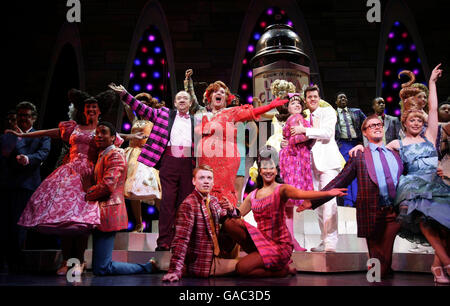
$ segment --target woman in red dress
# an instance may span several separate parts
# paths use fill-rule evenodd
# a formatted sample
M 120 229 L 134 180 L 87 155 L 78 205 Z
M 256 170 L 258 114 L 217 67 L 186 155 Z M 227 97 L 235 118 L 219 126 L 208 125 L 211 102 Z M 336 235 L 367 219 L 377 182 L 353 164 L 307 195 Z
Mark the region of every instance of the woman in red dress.
M 225 107 L 231 103 L 233 96 L 226 85 L 222 81 L 217 81 L 208 86 L 205 93 L 211 112 L 202 112 L 202 122 L 195 129 L 196 136 L 201 135 L 201 140 L 197 146 L 196 155 L 198 158 L 198 165 L 208 165 L 213 168 L 214 172 L 215 184 L 211 192 L 212 195 L 216 197 L 221 201 L 224 196 L 227 199 L 236 207 L 238 200 L 236 193 L 234 182 L 239 168 L 240 160 L 240 155 L 236 141 L 237 129 L 235 123 L 258 119 L 260 115 L 276 107 L 288 102 L 288 100 L 275 99 L 270 104 L 255 108 L 251 105 L 246 105 L 228 108 Z
M 265 277 L 284 277 L 290 273 L 295 274 L 297 270 L 289 265 L 293 249 L 292 239 L 286 224 L 286 204 L 289 199 L 301 199 L 308 200 L 345 195 L 346 188 L 338 188 L 327 191 L 304 191 L 287 184 L 282 184 L 278 169 L 278 152 L 272 147 L 266 146 L 261 151 L 257 159 L 259 174 L 257 178 L 257 188 L 244 201 L 240 208 L 241 216 L 245 216 L 252 209 L 257 224 L 257 228 L 240 219 L 228 219 L 224 224 L 224 229 L 242 248 L 248 254 L 239 261 L 236 267 L 236 272 L 242 276 Z

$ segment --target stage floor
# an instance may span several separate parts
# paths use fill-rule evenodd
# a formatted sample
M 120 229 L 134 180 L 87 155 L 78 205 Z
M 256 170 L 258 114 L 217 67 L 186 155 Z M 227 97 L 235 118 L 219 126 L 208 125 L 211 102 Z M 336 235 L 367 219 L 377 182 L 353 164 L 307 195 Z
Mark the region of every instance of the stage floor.
M 335 273 L 307 273 L 301 272 L 296 275 L 283 278 L 265 278 L 261 279 L 232 277 L 218 277 L 206 279 L 188 278 L 183 278 L 181 281 L 173 283 L 163 283 L 161 280 L 164 273 L 140 275 L 108 276 L 96 277 L 89 271 L 81 277 L 81 283 L 71 283 L 67 281 L 65 277 L 50 275 L 26 274 L 12 274 L 8 275 L 4 274 L 0 275 L 0 286 L 112 286 L 210 286 L 435 286 L 431 273 L 419 273 L 397 272 L 389 279 L 383 280 L 379 283 L 369 283 L 366 278 L 366 274 L 361 272 Z

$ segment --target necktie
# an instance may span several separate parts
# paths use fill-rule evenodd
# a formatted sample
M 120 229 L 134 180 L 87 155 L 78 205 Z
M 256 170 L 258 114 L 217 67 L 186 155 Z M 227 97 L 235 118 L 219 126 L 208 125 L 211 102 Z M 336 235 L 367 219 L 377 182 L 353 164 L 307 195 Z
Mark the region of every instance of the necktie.
M 185 113 L 187 114 L 183 114 L 179 112 L 178 111 L 177 115 L 182 118 L 189 119 L 190 118 L 189 114 Z
M 392 176 L 390 172 L 388 163 L 381 147 L 376 148 L 379 152 L 380 158 L 382 165 L 388 189 L 389 198 L 394 199 L 396 195 L 396 191 Z
M 343 109 L 342 111 L 342 115 L 343 115 L 346 127 L 346 128 L 347 137 L 350 141 L 352 138 L 350 130 L 350 125 L 347 117 L 347 113 L 348 113 L 346 109 Z
M 217 256 L 219 255 L 220 251 L 219 245 L 215 229 L 214 221 L 212 216 L 209 204 L 210 203 L 210 199 L 209 196 L 206 200 L 206 206 L 209 216 L 209 220 L 211 228 L 212 233 L 212 237 L 214 248 L 214 255 Z

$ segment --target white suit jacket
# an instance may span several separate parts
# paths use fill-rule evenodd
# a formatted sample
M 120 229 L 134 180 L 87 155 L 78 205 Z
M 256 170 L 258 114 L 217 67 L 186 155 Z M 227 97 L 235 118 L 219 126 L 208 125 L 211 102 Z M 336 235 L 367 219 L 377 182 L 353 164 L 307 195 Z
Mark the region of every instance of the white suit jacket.
M 340 170 L 342 167 L 342 156 L 335 140 L 335 127 L 337 120 L 336 111 L 331 107 L 319 107 L 312 113 L 314 119 L 318 126 L 311 128 L 306 128 L 306 136 L 311 139 L 316 139 L 315 143 L 312 148 L 311 152 L 313 165 L 320 171 L 324 171 L 334 169 Z

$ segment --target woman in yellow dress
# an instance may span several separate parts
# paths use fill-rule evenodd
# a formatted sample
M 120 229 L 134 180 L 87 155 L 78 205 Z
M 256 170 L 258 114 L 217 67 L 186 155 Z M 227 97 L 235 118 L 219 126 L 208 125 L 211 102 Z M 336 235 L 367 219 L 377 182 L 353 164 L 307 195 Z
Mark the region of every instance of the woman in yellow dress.
M 129 106 L 125 104 L 125 109 L 128 118 L 132 124 L 131 134 L 143 134 L 144 138 L 140 140 L 136 139 L 130 140 L 129 145 L 125 150 L 126 157 L 128 162 L 127 179 L 125 183 L 124 192 L 125 198 L 130 200 L 132 211 L 136 221 L 136 225 L 133 232 L 144 232 L 144 227 L 142 221 L 141 202 L 153 205 L 158 205 L 161 198 L 161 186 L 159 178 L 159 171 L 154 168 L 145 165 L 137 161 L 137 159 L 141 152 L 153 127 L 153 123 L 146 120 L 142 120 L 136 116 Z M 141 93 L 136 95 L 136 99 L 153 108 L 160 108 L 166 104 L 163 102 L 159 102 L 147 93 Z

